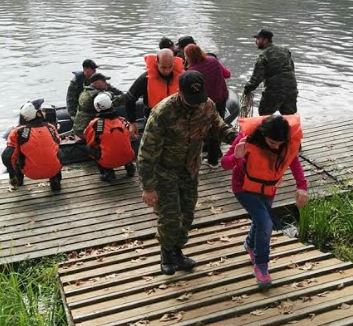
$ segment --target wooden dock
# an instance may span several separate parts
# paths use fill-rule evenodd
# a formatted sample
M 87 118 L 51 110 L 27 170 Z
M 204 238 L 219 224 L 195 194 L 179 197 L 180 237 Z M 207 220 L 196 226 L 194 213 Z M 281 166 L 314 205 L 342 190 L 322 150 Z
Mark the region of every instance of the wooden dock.
M 298 324 L 306 325 L 309 315 L 313 324 L 321 325 L 333 320 L 343 320 L 336 325 L 349 325 L 349 316 L 353 315 L 348 307 L 353 298 L 349 296 L 353 274 L 351 263 L 342 263 L 330 255 L 319 252 L 279 233 L 274 236 L 271 266 L 274 283 L 274 288 L 264 294 L 258 291 L 255 285 L 250 264 L 241 246 L 250 222 L 244 219 L 245 212 L 236 201 L 230 189 L 230 173 L 222 170 L 211 171 L 206 167 L 202 167 L 200 179 L 199 196 L 193 233 L 185 251 L 200 263 L 193 274 L 178 273 L 172 277 L 160 276 L 158 246 L 154 239 L 156 218 L 152 211 L 141 202 L 141 194 L 136 177 L 127 179 L 123 170 L 117 171 L 117 180 L 111 184 L 102 183 L 96 170 L 90 163 L 79 169 L 75 166 L 65 169 L 61 194 L 53 195 L 45 183 L 26 182 L 26 186 L 15 192 L 8 192 L 7 181 L 0 182 L 0 263 L 14 262 L 71 251 L 68 261 L 62 264 L 59 272 L 63 297 L 70 322 L 79 325 L 149 325 L 160 324 L 201 325 L 208 322 L 217 325 L 281 325 L 294 320 L 301 320 Z M 301 157 L 312 194 L 323 197 L 338 186 L 342 187 L 352 183 L 353 171 L 353 120 L 306 128 Z M 275 208 L 294 204 L 295 182 L 288 173 L 274 204 Z M 162 317 L 171 321 L 159 321 Z

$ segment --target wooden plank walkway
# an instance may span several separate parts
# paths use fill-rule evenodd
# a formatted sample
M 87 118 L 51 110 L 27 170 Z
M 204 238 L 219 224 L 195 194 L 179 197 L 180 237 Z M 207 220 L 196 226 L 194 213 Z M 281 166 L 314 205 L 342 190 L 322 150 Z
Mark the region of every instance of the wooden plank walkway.
M 350 317 L 353 310 L 350 306 L 353 302 L 353 264 L 340 262 L 329 253 L 323 253 L 315 249 L 310 245 L 305 245 L 278 232 L 274 234 L 271 243 L 271 258 L 270 267 L 273 280 L 273 287 L 265 292 L 258 290 L 252 271 L 251 263 L 243 248 L 243 242 L 249 227 L 249 220 L 237 218 L 232 221 L 192 230 L 185 252 L 197 260 L 198 265 L 192 273 L 178 272 L 173 276 L 161 275 L 159 267 L 159 246 L 156 240 L 133 241 L 119 246 L 111 246 L 88 252 L 81 257 L 69 259 L 66 263 L 62 264 L 59 272 L 63 291 L 72 322 L 76 325 L 88 326 L 107 325 L 181 325 L 202 325 L 211 323 L 215 325 L 281 325 L 294 320 L 321 326 L 329 321 Z
M 120 170 L 118 174 L 118 180 L 111 184 L 101 183 L 98 175 L 93 166 L 88 166 L 83 170 L 65 170 L 61 194 L 53 195 L 46 184 L 29 182 L 23 189 L 15 192 L 7 192 L 7 182 L 0 182 L 0 263 L 13 262 L 98 246 L 114 242 L 125 241 L 127 235 L 131 238 L 150 237 L 155 233 L 156 218 L 151 208 L 147 208 L 141 201 L 141 193 L 136 178 L 129 179 L 124 176 L 125 172 Z M 220 170 L 212 171 L 205 167 L 201 171 L 199 191 L 199 202 L 196 213 L 195 227 L 226 220 L 246 213 L 235 200 L 230 188 L 230 172 Z M 311 164 L 304 162 L 306 176 L 310 181 L 312 189 L 323 192 L 333 186 L 336 181 L 331 178 L 327 178 L 323 172 L 312 168 Z M 288 177 L 276 199 L 274 206 L 278 207 L 294 203 L 294 182 L 292 178 Z
M 114 242 L 124 241 L 127 235 L 135 238 L 153 236 L 156 218 L 151 209 L 146 207 L 140 200 L 141 193 L 136 178 L 127 179 L 123 170 L 118 171 L 118 180 L 112 184 L 101 183 L 97 172 L 93 166 L 89 164 L 80 169 L 76 166 L 65 168 L 62 192 L 56 196 L 51 193 L 47 184 L 25 180 L 26 186 L 15 192 L 8 192 L 7 180 L 0 180 L 0 263 L 13 262 L 98 246 Z M 337 180 L 349 182 L 352 175 L 352 154 L 353 120 L 340 123 L 334 123 L 305 130 L 305 139 L 303 143 L 303 158 L 305 173 L 309 180 L 312 191 L 323 194 L 332 188 Z M 200 197 L 196 212 L 195 227 L 229 219 L 244 214 L 244 211 L 235 200 L 230 190 L 230 173 L 223 170 L 211 171 L 204 166 L 201 171 L 199 193 Z M 276 199 L 275 206 L 277 207 L 294 203 L 293 193 L 294 181 L 289 176 Z

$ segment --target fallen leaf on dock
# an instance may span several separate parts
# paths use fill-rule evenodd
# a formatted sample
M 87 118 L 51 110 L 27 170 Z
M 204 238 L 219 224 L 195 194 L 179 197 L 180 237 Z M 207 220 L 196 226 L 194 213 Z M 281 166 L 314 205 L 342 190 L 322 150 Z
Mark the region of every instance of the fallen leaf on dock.
M 192 295 L 192 293 L 190 292 L 188 292 L 182 295 L 177 298 L 178 301 L 186 301 L 190 299 Z
M 313 269 L 315 265 L 315 263 L 310 262 L 306 262 L 305 265 L 299 267 L 299 269 L 304 271 L 308 271 Z
M 125 233 L 133 233 L 136 231 L 129 229 L 131 228 L 122 228 L 122 232 Z
M 221 257 L 220 262 L 221 263 L 222 263 L 226 262 L 228 258 L 226 257 Z
M 231 242 L 231 239 L 227 236 L 221 236 L 220 239 L 221 242 Z
M 327 291 L 317 294 L 317 296 L 322 297 L 326 297 L 330 292 L 331 291 Z
M 26 246 L 27 248 L 32 247 L 31 243 L 27 243 Z
M 148 295 L 155 293 L 156 289 L 155 291 L 155 288 L 152 288 L 146 291 Z
M 351 308 L 351 306 L 349 304 L 343 303 L 337 308 L 340 309 L 346 310 Z
M 315 320 L 313 319 L 317 316 L 313 313 L 312 313 L 310 314 L 309 315 L 309 319 L 311 320 Z
M 281 302 L 281 303 L 278 307 L 280 313 L 283 314 L 291 314 L 293 312 L 295 305 L 293 302 L 289 301 L 284 301 L 286 302 Z
M 197 208 L 198 208 L 202 207 L 202 203 L 198 202 L 197 202 L 195 206 Z
M 183 319 L 183 315 L 184 313 L 182 310 L 181 312 L 169 313 L 164 314 L 160 319 L 160 322 L 174 321 L 175 320 L 177 322 L 181 321 Z
M 338 285 L 337 288 L 339 290 L 344 288 L 345 287 L 344 283 L 342 283 Z
M 306 296 L 298 298 L 304 303 L 312 300 L 312 298 L 311 297 L 307 297 Z
M 150 276 L 143 276 L 142 278 L 146 281 L 150 281 L 154 279 L 154 277 Z
M 245 299 L 247 299 L 249 296 L 245 294 L 244 295 L 238 296 L 234 296 L 232 297 L 232 301 L 236 302 L 237 303 L 243 303 Z
M 216 208 L 213 206 L 211 206 L 210 210 L 212 214 L 219 214 L 223 212 L 223 208 Z
M 208 239 L 207 244 L 212 245 L 216 243 L 214 240 L 209 240 Z
M 293 269 L 298 268 L 298 265 L 296 263 L 292 263 L 288 265 L 288 268 Z
M 105 275 L 105 279 L 113 279 L 117 277 L 117 274 L 113 273 L 114 274 L 110 274 L 106 276 Z
M 263 315 L 264 313 L 264 311 L 259 309 L 260 310 L 255 310 L 250 312 L 250 315 L 259 316 Z
M 117 208 L 119 209 L 116 209 L 115 213 L 118 215 L 119 215 L 125 212 L 125 209 L 121 208 Z
M 89 281 L 94 282 L 98 282 L 100 279 L 100 277 L 93 277 L 95 278 L 90 278 Z
M 134 323 L 130 323 L 127 325 L 132 326 L 143 326 L 148 325 L 151 323 L 147 320 L 142 320 L 138 321 Z
M 162 284 L 157 287 L 160 289 L 167 289 L 168 287 L 168 285 L 166 284 Z
M 219 271 L 212 271 L 206 274 L 209 276 L 215 276 L 221 274 L 221 272 Z
M 78 266 L 80 266 L 84 264 L 82 263 L 84 262 L 80 261 L 75 264 Z

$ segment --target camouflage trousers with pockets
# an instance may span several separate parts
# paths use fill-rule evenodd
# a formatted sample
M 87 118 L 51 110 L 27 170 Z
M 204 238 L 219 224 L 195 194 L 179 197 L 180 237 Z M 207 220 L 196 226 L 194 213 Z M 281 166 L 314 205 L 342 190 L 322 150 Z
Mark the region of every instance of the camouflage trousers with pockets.
M 197 176 L 193 177 L 185 170 L 170 170 L 158 169 L 157 178 L 156 191 L 158 195 L 158 203 L 155 208 L 155 211 L 158 216 L 157 236 L 162 247 L 169 251 L 175 248 L 181 248 L 188 242 L 188 232 L 192 225 L 194 218 L 194 210 L 196 205 L 198 193 L 197 191 L 198 181 Z

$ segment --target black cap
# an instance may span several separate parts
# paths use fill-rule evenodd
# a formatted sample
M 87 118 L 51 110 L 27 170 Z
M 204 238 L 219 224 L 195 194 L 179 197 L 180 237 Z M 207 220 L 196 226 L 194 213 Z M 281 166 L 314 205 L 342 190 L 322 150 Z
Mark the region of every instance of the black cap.
M 179 89 L 184 97 L 186 102 L 191 105 L 198 105 L 207 101 L 207 94 L 205 88 L 205 82 L 202 73 L 195 71 L 189 70 L 182 74 L 179 78 Z
M 190 44 L 196 44 L 196 43 L 193 38 L 192 36 L 183 36 L 185 37 L 180 37 L 178 40 L 177 44 L 176 44 L 179 48 L 183 48 Z
M 92 83 L 98 80 L 103 80 L 105 81 L 111 79 L 111 77 L 108 77 L 104 75 L 101 73 L 94 73 L 90 78 L 89 80 L 91 84 Z
M 270 30 L 264 29 L 262 29 L 258 31 L 257 34 L 252 37 L 257 38 L 263 37 L 262 38 L 272 39 L 273 35 L 273 34 Z
M 159 45 L 159 49 L 170 48 L 172 48 L 174 45 L 173 41 L 170 39 L 166 37 L 162 37 L 160 40 Z
M 84 60 L 82 64 L 83 68 L 88 68 L 95 69 L 99 67 L 94 61 L 90 59 L 85 59 L 87 60 Z
M 37 111 L 38 110 L 39 110 L 41 106 L 44 102 L 44 100 L 42 97 L 41 99 L 37 99 L 32 101 L 31 102 Z

